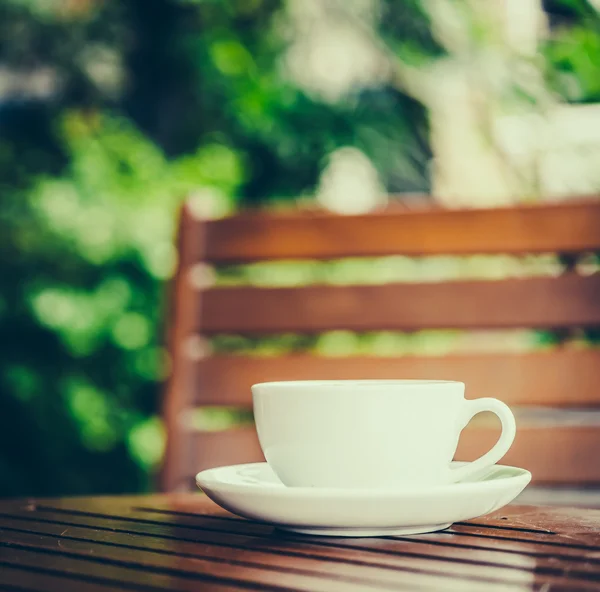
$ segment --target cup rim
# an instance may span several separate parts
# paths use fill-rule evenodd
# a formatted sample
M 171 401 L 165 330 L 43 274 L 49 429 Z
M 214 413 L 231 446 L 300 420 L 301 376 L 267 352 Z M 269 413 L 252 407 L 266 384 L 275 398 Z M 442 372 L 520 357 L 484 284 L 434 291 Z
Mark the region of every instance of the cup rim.
M 412 379 L 360 379 L 356 380 L 348 379 L 336 379 L 330 380 L 326 379 L 324 380 L 306 380 L 284 381 L 270 381 L 253 384 L 251 388 L 272 388 L 283 387 L 287 388 L 310 387 L 345 387 L 349 386 L 364 387 L 399 386 L 424 387 L 451 385 L 460 385 L 464 387 L 465 383 L 460 381 L 444 380 Z

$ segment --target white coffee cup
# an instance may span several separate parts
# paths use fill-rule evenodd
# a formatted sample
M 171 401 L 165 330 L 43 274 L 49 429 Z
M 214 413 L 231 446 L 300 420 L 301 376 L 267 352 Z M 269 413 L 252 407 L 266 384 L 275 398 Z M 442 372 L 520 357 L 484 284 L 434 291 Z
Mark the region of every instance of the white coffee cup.
M 255 419 L 260 443 L 267 462 L 286 486 L 333 488 L 408 488 L 448 484 L 474 476 L 499 461 L 512 445 L 516 431 L 514 416 L 507 405 L 496 399 L 488 398 L 469 400 L 464 399 L 464 384 L 460 382 L 423 380 L 338 380 L 334 381 L 300 381 L 263 383 L 252 386 Z M 479 459 L 455 469 L 451 465 L 461 432 L 473 416 L 484 411 L 491 411 L 501 419 L 502 433 L 496 445 Z

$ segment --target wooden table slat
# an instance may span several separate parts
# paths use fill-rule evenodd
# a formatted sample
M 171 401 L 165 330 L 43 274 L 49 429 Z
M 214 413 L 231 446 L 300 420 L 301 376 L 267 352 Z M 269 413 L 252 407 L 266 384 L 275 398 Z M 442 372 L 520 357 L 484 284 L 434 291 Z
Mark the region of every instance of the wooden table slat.
M 469 569 L 465 571 L 465 565 L 456 565 L 455 575 L 461 575 L 467 579 L 472 576 L 476 579 L 483 578 L 493 581 L 497 579 L 506 583 L 514 582 L 515 578 L 522 581 L 523 574 L 506 572 L 506 567 L 518 570 L 523 566 L 518 557 L 516 565 L 514 556 L 508 556 L 513 565 L 506 565 L 506 559 L 499 561 L 488 553 L 471 554 L 467 558 L 464 554 L 464 550 L 448 549 L 442 555 L 437 547 L 433 547 L 433 552 L 424 548 L 423 544 L 418 540 L 412 545 L 402 545 L 401 541 L 381 540 L 382 546 L 370 549 L 360 541 L 323 539 L 311 539 L 313 555 L 321 555 L 322 559 L 331 558 L 332 552 L 336 558 L 346 561 L 352 559 L 342 554 L 356 546 L 355 552 L 361 553 L 371 561 L 381 562 L 382 557 L 389 563 L 390 559 L 389 555 L 403 555 L 403 563 L 404 569 L 423 569 L 423 560 L 430 563 L 430 570 L 438 569 L 441 574 L 445 573 L 451 577 L 454 565 L 446 563 L 439 564 L 438 559 L 447 562 L 466 563 Z M 199 543 L 206 540 L 204 534 L 199 534 L 203 529 L 192 529 L 174 524 L 165 523 L 166 531 L 175 530 L 169 536 L 175 543 L 185 541 L 182 531 L 191 530 L 186 541 Z M 114 518 L 107 522 L 109 531 L 108 536 L 116 537 L 115 532 L 122 532 L 129 534 L 128 530 L 132 528 L 132 523 L 138 522 L 128 517 L 127 520 L 121 520 L 121 526 L 126 529 L 118 529 L 119 518 Z M 555 565 L 545 571 L 544 566 L 537 561 L 538 574 L 550 577 L 568 567 L 555 564 L 559 557 L 550 557 L 550 561 Z M 572 577 L 578 575 L 585 579 L 591 578 L 595 579 L 600 577 L 600 565 L 594 565 L 595 570 L 590 570 L 586 573 L 573 571 L 571 566 Z M 145 532 L 150 536 L 166 536 L 160 534 L 155 527 L 156 523 L 152 522 L 144 528 L 134 527 L 137 534 Z M 219 544 L 236 543 L 236 539 L 232 537 L 231 532 L 220 533 L 218 527 L 215 531 L 220 538 Z M 79 520 L 84 525 L 99 519 L 87 515 L 75 514 L 75 520 Z M 290 544 L 305 548 L 308 543 L 305 536 L 299 541 L 290 540 Z M 66 521 L 56 526 L 62 531 L 72 530 L 64 526 L 72 525 L 73 521 Z M 499 574 L 490 573 L 490 568 L 495 564 L 502 568 Z M 279 541 L 276 549 L 280 554 L 286 550 L 282 544 L 286 541 Z M 248 544 L 248 537 L 242 536 L 241 541 L 238 545 L 237 549 L 243 548 L 243 543 Z M 244 527 L 246 523 L 240 520 L 231 520 L 230 523 Z M 262 537 L 267 538 L 271 532 L 264 532 Z M 473 564 L 482 563 L 476 566 L 479 570 L 475 573 Z M 64 517 L 69 514 L 65 512 L 57 517 Z M 259 542 L 261 550 L 267 548 Z M 144 521 L 140 519 L 139 523 L 143 525 Z M 214 523 L 211 529 L 216 529 Z
M 327 564 L 314 559 L 316 571 L 310 572 L 303 569 L 303 562 L 296 559 L 299 566 L 282 569 L 281 565 L 270 565 L 266 562 L 256 567 L 234 558 L 238 553 L 231 553 L 224 559 L 216 552 L 209 558 L 196 556 L 190 557 L 175 552 L 172 556 L 156 554 L 137 548 L 130 549 L 115 545 L 101 547 L 94 542 L 84 541 L 63 540 L 60 551 L 56 549 L 56 543 L 32 534 L 9 531 L 10 538 L 18 541 L 19 549 L 26 552 L 25 557 L 22 553 L 16 561 L 23 562 L 32 567 L 45 564 L 45 552 L 51 553 L 53 564 L 95 577 L 98 570 L 89 568 L 88 561 L 98 562 L 111 572 L 121 566 L 126 566 L 127 572 L 120 571 L 120 577 L 130 578 L 131 570 L 140 570 L 140 574 L 134 574 L 134 578 L 145 581 L 151 571 L 151 580 L 159 584 L 159 589 L 167 589 L 171 586 L 188 589 L 182 579 L 193 579 L 203 581 L 209 576 L 215 576 L 253 588 L 285 590 L 339 590 L 392 589 L 399 580 L 398 574 L 393 571 L 372 568 L 366 569 L 344 564 L 332 573 Z M 415 569 L 401 575 L 402 584 L 429 585 L 433 589 L 442 585 L 447 589 L 460 590 L 480 590 L 483 582 L 463 580 L 448 583 L 444 574 L 420 573 Z M 486 587 L 504 589 L 505 582 L 486 582 Z M 26 556 L 29 552 L 36 555 L 28 561 Z
M 188 512 L 172 513 L 168 510 L 146 512 L 142 509 L 130 509 L 126 514 L 118 509 L 113 513 L 84 512 L 79 509 L 55 508 L 48 506 L 38 506 L 36 514 L 14 512 L 12 516 L 27 520 L 48 520 L 67 525 L 79 525 L 100 528 L 120 529 L 124 532 L 136 532 L 160 536 L 164 527 L 170 532 L 193 537 L 198 530 L 211 532 L 268 537 L 272 536 L 273 528 L 268 525 L 236 518 L 228 514 L 210 502 L 197 504 L 199 496 L 191 496 L 196 498 L 196 513 Z M 455 524 L 451 530 L 458 535 L 536 544 L 542 547 L 558 547 L 565 549 L 600 550 L 600 528 L 588 527 L 587 531 L 575 533 L 564 531 L 546 533 L 540 529 L 533 529 L 527 513 L 520 510 L 517 516 L 511 515 L 510 508 L 504 510 L 513 522 L 505 522 L 503 514 L 493 522 L 491 528 L 486 527 L 491 518 L 484 517 L 473 523 Z M 328 545 L 332 541 L 337 541 L 341 544 L 352 543 L 354 539 L 335 539 L 312 537 L 311 539 Z M 600 515 L 600 511 L 585 510 L 583 515 L 592 515 L 598 522 Z M 553 514 L 558 517 L 565 509 L 552 509 Z M 444 531 L 435 536 L 443 537 L 451 531 Z M 170 516 L 180 518 L 179 522 L 167 519 Z M 567 510 L 571 512 L 581 513 L 581 510 Z M 308 540 L 307 536 L 300 540 Z
M 600 590 L 600 512 L 576 510 L 510 506 L 492 515 L 454 525 L 450 530 L 424 535 L 362 539 L 311 537 L 281 533 L 266 525 L 233 517 L 200 494 L 195 495 L 73 499 L 0 502 L 0 572 L 9 574 L 0 580 L 0 590 L 78 590 L 94 592 L 109 590 L 203 590 L 250 589 L 273 590 L 385 590 L 414 589 L 437 590 Z
M 19 592 L 81 592 L 83 584 L 86 592 L 130 592 L 130 588 L 121 586 L 116 582 L 103 584 L 87 580 L 83 582 L 77 578 L 69 578 L 39 571 L 33 571 L 11 566 L 0 560 L 0 590 Z
M 20 565 L 33 570 L 44 570 L 74 574 L 102 582 L 105 574 L 113 581 L 122 581 L 142 590 L 189 590 L 196 589 L 205 582 L 222 582 L 252 589 L 269 590 L 302 590 L 311 591 L 318 588 L 324 590 L 363 590 L 368 580 L 342 582 L 299 572 L 291 574 L 284 571 L 241 565 L 237 562 L 220 562 L 215 558 L 166 557 L 142 551 L 113 546 L 104 546 L 83 541 L 63 541 L 59 549 L 55 540 L 38 535 L 8 531 L 12 554 L 7 556 L 7 562 L 13 565 Z
M 318 577 L 322 582 L 318 585 L 323 589 L 338 589 L 340 581 L 344 583 L 345 589 L 352 590 L 366 587 L 392 587 L 401 579 L 403 583 L 426 584 L 434 587 L 442 584 L 442 578 L 450 578 L 452 589 L 480 590 L 483 582 L 490 589 L 501 588 L 508 584 L 527 584 L 530 580 L 529 574 L 518 571 L 508 572 L 505 568 L 500 576 L 481 566 L 478 573 L 465 572 L 464 565 L 438 564 L 437 570 L 426 559 L 398 562 L 393 566 L 377 566 L 358 561 L 324 561 L 318 556 L 289 555 L 250 549 L 228 548 L 189 542 L 170 541 L 157 549 L 145 539 L 143 547 L 131 547 L 131 535 L 116 537 L 120 542 L 100 548 L 97 541 L 73 538 L 61 538 L 62 546 L 72 552 L 76 549 L 92 549 L 95 556 L 119 561 L 133 556 L 140 566 L 152 565 L 152 569 L 174 569 L 173 564 L 179 569 L 194 569 L 199 559 L 225 563 L 236 567 L 264 569 L 278 573 L 280 580 L 293 576 L 300 583 L 305 579 Z M 22 533 L 20 540 L 35 535 Z M 447 589 L 449 583 L 443 582 Z
M 212 546 L 211 553 L 222 554 L 220 547 L 232 548 L 239 559 L 246 558 L 250 560 L 268 562 L 272 560 L 269 555 L 275 556 L 283 564 L 286 557 L 294 560 L 301 559 L 317 560 L 343 565 L 344 569 L 354 566 L 360 566 L 446 574 L 450 577 L 462 577 L 495 581 L 522 581 L 522 563 L 512 555 L 482 552 L 465 556 L 463 552 L 450 549 L 444 553 L 426 543 L 406 543 L 400 547 L 396 544 L 396 553 L 385 543 L 370 552 L 361 547 L 339 545 L 334 541 L 324 541 L 281 539 L 271 542 L 268 537 L 263 540 L 225 533 L 203 533 L 186 538 L 164 540 L 153 534 L 142 538 L 137 534 L 89 531 L 87 527 L 66 527 L 57 524 L 37 523 L 28 527 L 30 531 L 55 537 L 61 537 L 61 532 L 68 531 L 62 538 L 77 538 L 101 542 L 118 540 L 117 545 L 138 546 L 169 554 L 174 547 L 178 554 L 203 553 Z M 12 529 L 22 529 L 23 525 L 15 521 L 5 521 L 5 527 Z M 589 569 L 600 577 L 600 561 Z M 462 563 L 469 564 L 467 573 L 465 567 Z M 320 571 L 322 567 L 314 566 Z

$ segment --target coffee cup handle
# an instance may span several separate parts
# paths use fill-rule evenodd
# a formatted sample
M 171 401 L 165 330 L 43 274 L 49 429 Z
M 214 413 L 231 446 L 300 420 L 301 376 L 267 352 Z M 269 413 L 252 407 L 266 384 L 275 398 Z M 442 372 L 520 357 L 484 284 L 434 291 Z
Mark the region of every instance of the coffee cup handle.
M 456 482 L 472 476 L 494 465 L 505 455 L 511 446 L 516 435 L 516 425 L 514 415 L 508 406 L 499 400 L 492 398 L 482 398 L 473 400 L 466 400 L 465 409 L 461 418 L 461 432 L 476 414 L 487 411 L 497 415 L 501 422 L 502 430 L 500 437 L 492 449 L 476 460 L 458 468 L 451 469 L 451 482 Z

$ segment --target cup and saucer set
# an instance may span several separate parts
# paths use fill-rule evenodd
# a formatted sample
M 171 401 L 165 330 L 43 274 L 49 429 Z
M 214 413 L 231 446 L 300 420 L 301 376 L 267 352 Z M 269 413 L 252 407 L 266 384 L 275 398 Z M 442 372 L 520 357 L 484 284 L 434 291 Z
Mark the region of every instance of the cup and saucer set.
M 497 510 L 514 500 L 531 481 L 528 470 L 496 464 L 512 445 L 516 431 L 514 417 L 508 406 L 496 399 L 485 398 L 470 400 L 464 398 L 464 384 L 459 382 L 420 380 L 340 380 L 260 383 L 252 387 L 254 411 L 259 440 L 267 462 L 224 467 L 205 470 L 196 476 L 197 485 L 214 501 L 226 510 L 243 517 L 271 524 L 281 529 L 303 534 L 354 537 L 408 535 L 443 530 L 455 522 L 476 518 Z M 502 422 L 502 434 L 494 447 L 480 458 L 470 463 L 452 462 L 461 432 L 474 415 L 485 411 L 494 412 Z

